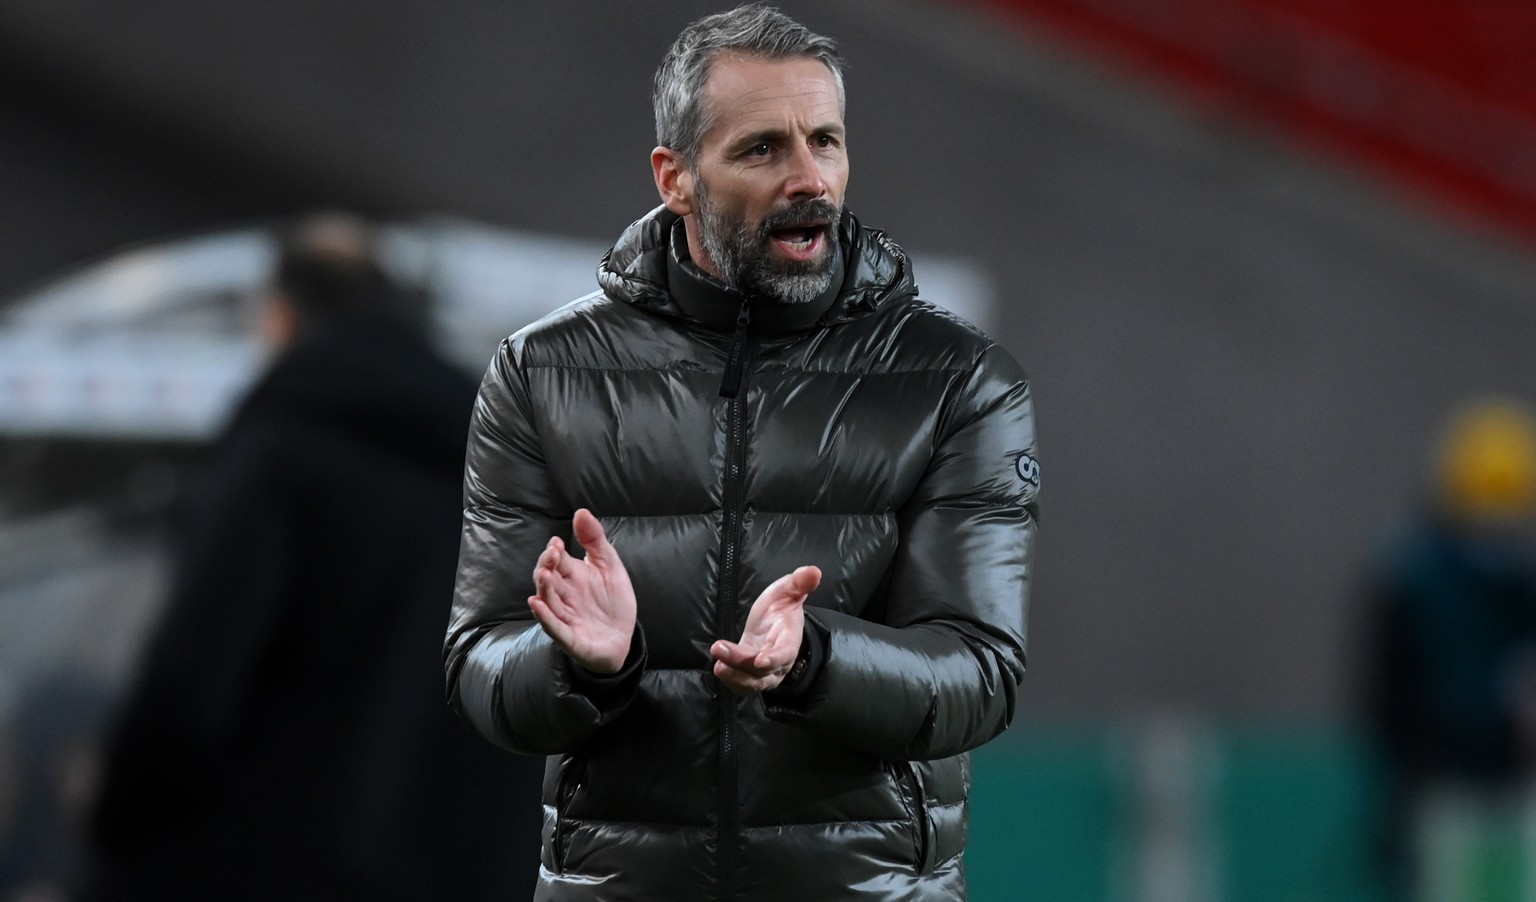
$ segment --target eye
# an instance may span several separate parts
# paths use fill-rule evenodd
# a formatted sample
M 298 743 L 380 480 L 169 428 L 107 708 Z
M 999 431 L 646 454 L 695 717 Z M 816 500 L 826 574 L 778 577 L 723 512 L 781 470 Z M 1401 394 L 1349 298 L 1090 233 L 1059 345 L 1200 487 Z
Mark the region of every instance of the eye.
M 813 137 L 813 144 L 817 147 L 823 149 L 832 148 L 838 146 L 838 139 L 829 134 L 822 134 Z
M 767 142 L 760 142 L 750 147 L 746 152 L 746 156 L 766 156 L 772 153 L 772 145 Z

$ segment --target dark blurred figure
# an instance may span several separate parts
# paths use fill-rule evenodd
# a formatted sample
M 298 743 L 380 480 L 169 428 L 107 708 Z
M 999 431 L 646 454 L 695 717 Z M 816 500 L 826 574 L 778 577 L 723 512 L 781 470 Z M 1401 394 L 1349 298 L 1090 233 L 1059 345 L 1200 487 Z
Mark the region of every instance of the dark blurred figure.
M 1418 523 L 1394 545 L 1378 569 L 1373 590 L 1369 695 L 1371 721 L 1386 770 L 1381 847 L 1393 898 L 1410 898 L 1426 878 L 1422 846 L 1439 812 L 1467 810 L 1475 820 L 1520 804 L 1536 763 L 1536 574 L 1522 529 L 1536 505 L 1536 423 L 1520 405 L 1488 400 L 1461 409 L 1448 426 L 1439 455 L 1436 485 Z
M 307 220 L 284 236 L 262 329 L 281 355 L 241 405 L 215 449 L 211 470 L 190 504 L 174 590 L 109 748 L 92 830 L 100 861 L 88 898 L 147 900 L 512 900 L 529 898 L 537 873 L 540 764 L 500 754 L 452 718 L 444 702 L 440 637 L 456 564 L 464 451 L 476 385 L 438 356 L 404 315 L 404 295 L 377 266 L 365 224 L 333 214 Z

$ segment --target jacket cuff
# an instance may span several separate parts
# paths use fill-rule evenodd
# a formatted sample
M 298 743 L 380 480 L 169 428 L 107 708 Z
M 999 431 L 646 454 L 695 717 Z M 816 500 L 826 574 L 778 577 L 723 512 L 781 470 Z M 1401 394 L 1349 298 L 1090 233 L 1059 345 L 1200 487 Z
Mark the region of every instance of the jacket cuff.
M 826 627 L 807 615 L 799 654 L 787 677 L 775 688 L 763 693 L 763 701 L 769 714 L 803 707 L 814 694 L 831 645 L 830 634 Z
M 566 656 L 569 666 L 571 688 L 590 699 L 599 709 L 606 709 L 627 704 L 638 688 L 647 658 L 647 651 L 643 630 L 637 620 L 631 639 L 629 651 L 620 669 L 612 674 L 601 674 L 584 668 Z

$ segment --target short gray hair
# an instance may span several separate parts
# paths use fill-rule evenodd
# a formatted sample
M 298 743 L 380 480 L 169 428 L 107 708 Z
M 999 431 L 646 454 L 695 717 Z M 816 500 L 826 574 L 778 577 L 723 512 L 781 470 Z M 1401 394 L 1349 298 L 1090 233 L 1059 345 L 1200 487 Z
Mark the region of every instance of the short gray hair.
M 844 62 L 832 40 L 811 31 L 773 7 L 762 3 L 753 3 L 699 19 L 686 27 L 669 49 L 655 75 L 653 95 L 657 143 L 678 153 L 689 165 L 694 165 L 701 140 L 713 123 L 713 113 L 704 101 L 704 88 L 713 60 L 723 51 L 772 60 L 814 58 L 824 62 L 835 78 L 841 108 L 846 108 L 843 79 Z

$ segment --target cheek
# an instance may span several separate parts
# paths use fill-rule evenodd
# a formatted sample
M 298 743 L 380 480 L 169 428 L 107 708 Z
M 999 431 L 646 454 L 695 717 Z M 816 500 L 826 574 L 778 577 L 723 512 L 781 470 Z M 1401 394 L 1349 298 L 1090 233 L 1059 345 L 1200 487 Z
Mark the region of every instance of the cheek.
M 840 203 L 845 195 L 849 174 L 849 169 L 846 157 L 830 162 L 823 170 L 823 178 L 834 201 Z
M 745 216 L 750 216 L 755 195 L 751 184 L 744 184 L 738 179 L 712 178 L 707 183 L 707 198 L 710 208 L 720 217 L 731 220 L 738 220 Z
M 750 227 L 755 227 L 769 213 L 775 208 L 776 198 L 772 191 L 759 190 L 755 189 L 731 197 L 723 208 L 724 212 L 734 221 L 743 222 Z

